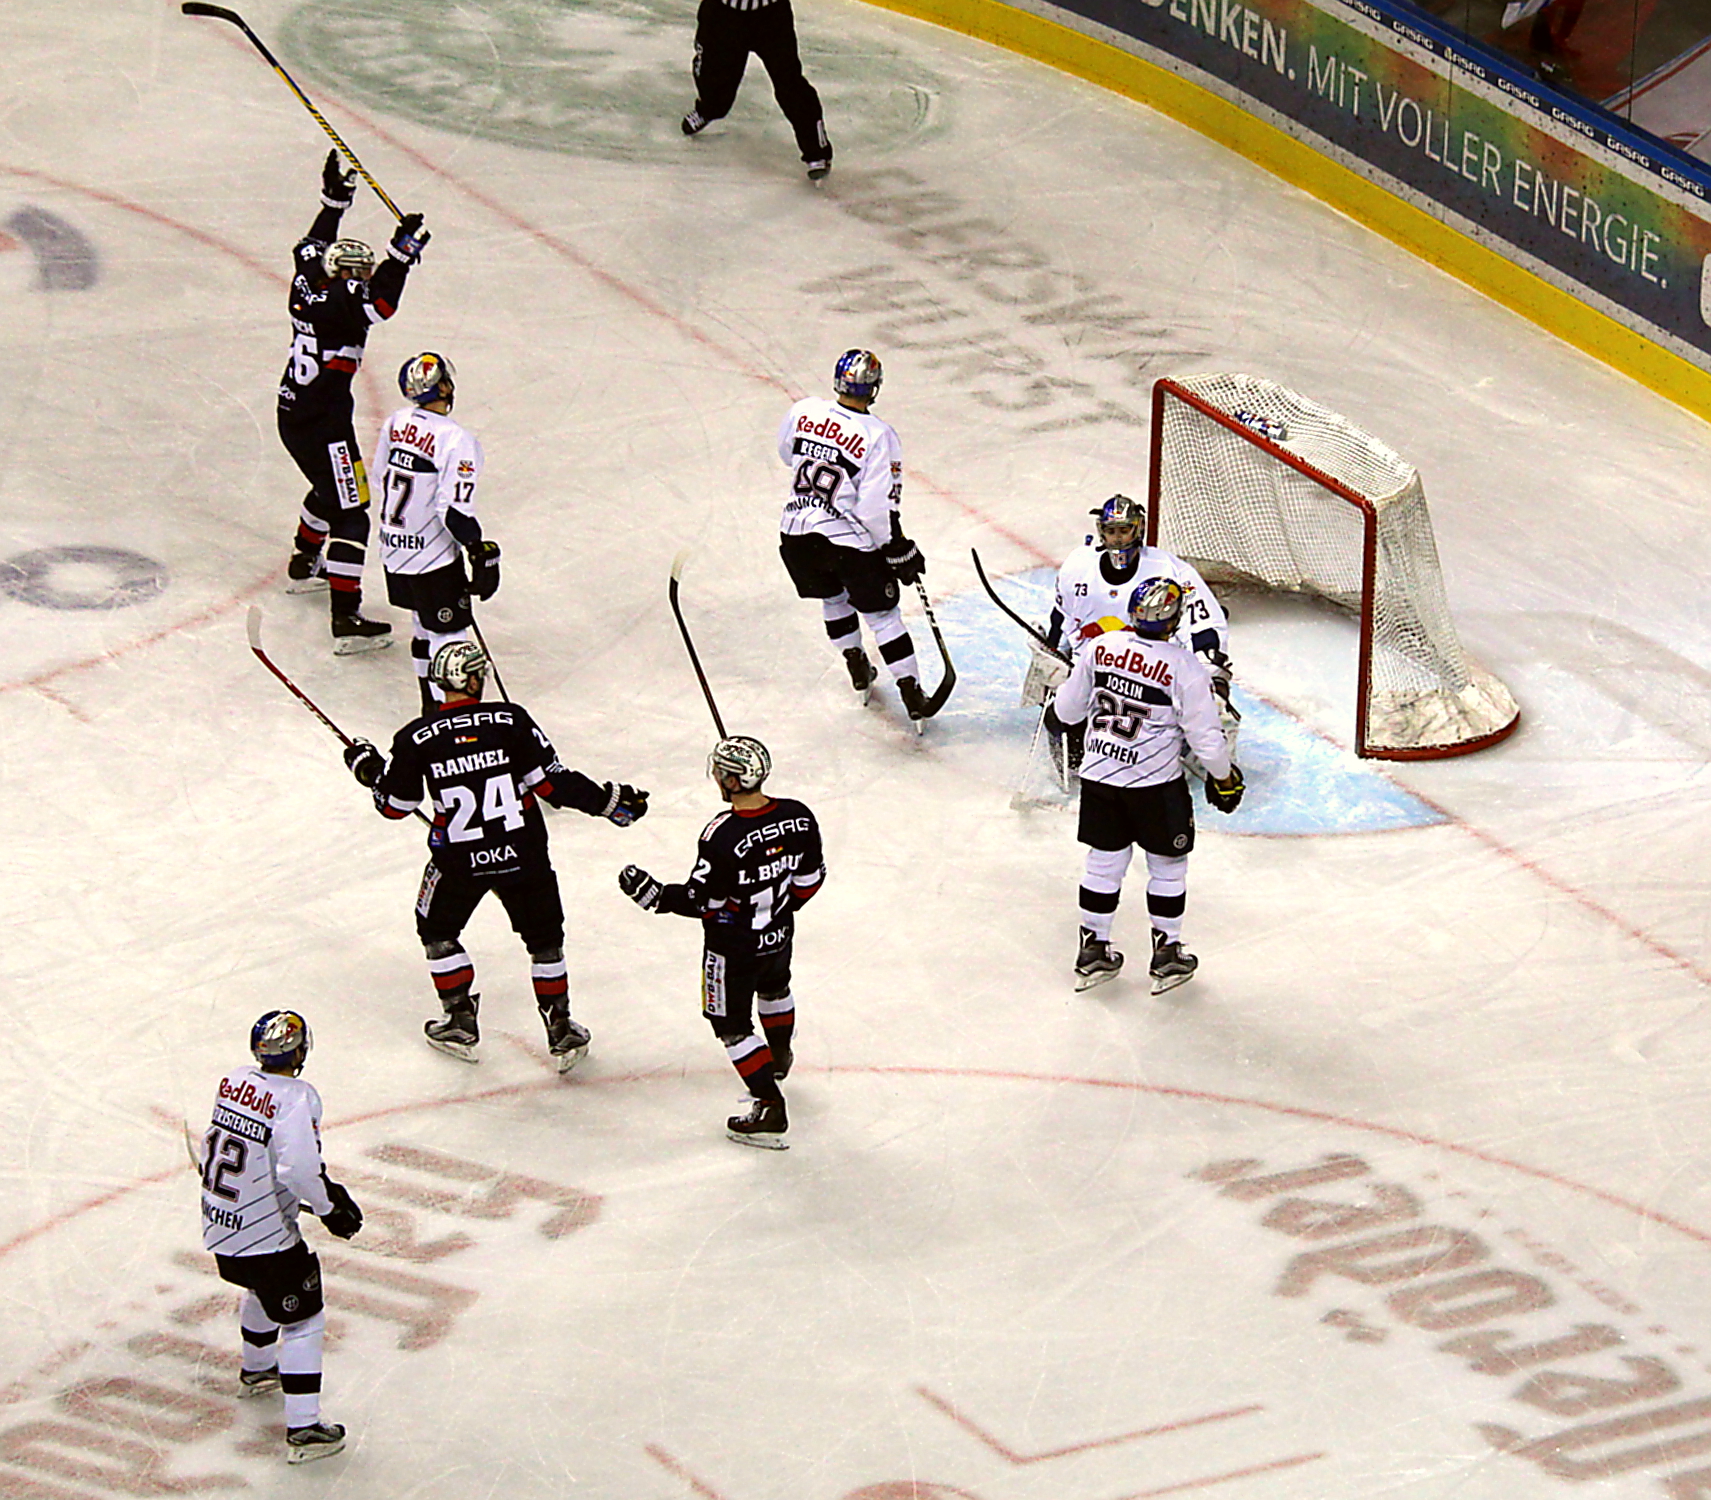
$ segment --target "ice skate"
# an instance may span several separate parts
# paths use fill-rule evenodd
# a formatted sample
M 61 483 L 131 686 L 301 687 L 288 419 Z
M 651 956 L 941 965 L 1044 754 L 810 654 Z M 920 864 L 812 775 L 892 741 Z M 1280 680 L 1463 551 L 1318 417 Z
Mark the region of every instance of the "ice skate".
M 818 159 L 805 163 L 808 178 L 815 183 L 821 182 L 828 176 L 831 169 L 831 159 Z
M 551 1053 L 561 1074 L 570 1072 L 583 1057 L 591 1040 L 591 1032 L 570 1017 L 566 1007 L 557 1010 L 541 1012 Z
M 692 109 L 681 118 L 680 127 L 685 136 L 692 137 L 700 133 L 709 122 L 699 113 L 698 109 Z
M 918 735 L 923 734 L 927 714 L 925 697 L 921 690 L 918 680 L 912 676 L 902 676 L 897 679 L 897 688 L 904 707 Z
M 298 1464 L 332 1456 L 342 1451 L 345 1446 L 346 1428 L 340 1424 L 318 1422 L 310 1426 L 288 1429 L 286 1438 L 287 1458 L 289 1463 Z
M 331 632 L 335 642 L 334 650 L 337 655 L 351 655 L 385 648 L 391 645 L 391 624 L 370 620 L 355 612 L 348 614 L 336 614 L 331 617 Z
M 281 1385 L 279 1371 L 276 1365 L 259 1371 L 244 1370 L 239 1373 L 239 1398 L 253 1398 L 271 1394 L 278 1391 Z
M 1089 929 L 1081 928 L 1080 933 L 1081 942 L 1074 968 L 1077 992 L 1084 991 L 1113 978 L 1120 972 L 1124 962 L 1124 954 L 1111 948 L 1108 941 L 1097 939 Z
M 731 1139 L 740 1143 L 767 1149 L 779 1150 L 788 1149 L 784 1136 L 789 1126 L 784 1102 L 755 1099 L 748 1114 L 729 1117 L 727 1121 L 727 1133 Z
M 285 590 L 286 594 L 303 594 L 327 591 L 329 585 L 321 566 L 321 554 L 294 550 L 287 564 L 287 584 Z
M 877 676 L 876 670 L 864 651 L 859 646 L 845 649 L 842 655 L 853 686 L 864 708 L 870 701 L 872 688 Z
M 478 1063 L 477 1045 L 479 1041 L 477 1014 L 479 996 L 471 995 L 467 1001 L 455 1002 L 447 1007 L 444 1017 L 424 1022 L 424 1036 L 430 1046 L 448 1055 L 470 1063 Z
M 1162 932 L 1153 929 L 1153 952 L 1149 966 L 1153 994 L 1160 994 L 1185 983 L 1194 976 L 1198 965 L 1198 957 L 1185 951 L 1180 943 L 1167 940 Z

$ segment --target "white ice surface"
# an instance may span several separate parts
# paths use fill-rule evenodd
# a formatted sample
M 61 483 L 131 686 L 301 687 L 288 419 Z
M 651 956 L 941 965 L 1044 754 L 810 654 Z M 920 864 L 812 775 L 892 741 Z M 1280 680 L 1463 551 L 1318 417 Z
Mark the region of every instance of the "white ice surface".
M 683 141 L 690 5 L 245 5 L 245 12 L 401 206 L 423 209 L 435 236 L 358 388 L 366 433 L 408 353 L 439 347 L 460 369 L 459 413 L 487 446 L 484 522 L 505 549 L 505 586 L 481 617 L 506 681 L 577 767 L 651 787 L 654 812 L 633 830 L 555 816 L 575 1009 L 596 1040 L 570 1080 L 548 1071 L 520 949 L 496 908 L 471 924 L 488 1040 L 474 1069 L 421 1045 L 432 998 L 411 923 L 421 830 L 376 819 L 326 734 L 250 656 L 242 620 L 259 599 L 274 656 L 347 729 L 382 740 L 414 710 L 406 652 L 335 661 L 319 603 L 279 591 L 301 483 L 272 431 L 288 247 L 311 219 L 325 137 L 234 29 L 152 1 L 0 5 L 7 80 L 0 141 L 0 530 L 7 559 L 52 546 L 127 548 L 165 566 L 165 591 L 134 608 L 76 612 L 0 600 L 0 748 L 7 827 L 0 983 L 0 1496 L 316 1491 L 356 1497 L 599 1496 L 625 1500 L 1097 1500 L 1196 1492 L 1288 1499 L 1705 1495 L 1711 1387 L 1706 828 L 1711 669 L 1706 426 L 1164 118 L 1005 54 L 846 0 L 803 0 L 802 37 L 841 154 L 824 189 L 808 187 L 757 67 L 730 122 Z M 1163 1000 L 1129 977 L 1080 997 L 1069 986 L 1080 856 L 1070 813 L 1009 809 L 1027 749 L 1018 633 L 977 593 L 968 549 L 1003 576 L 1058 560 L 1107 493 L 1145 491 L 1146 388 L 1157 374 L 1222 367 L 1270 375 L 1350 415 L 1422 468 L 1465 644 L 1516 691 L 1526 718 L 1510 743 L 1465 761 L 1372 769 L 1350 756 L 1353 629 L 1311 610 L 1259 602 L 1233 622 L 1256 776 L 1237 820 L 1202 814 L 1186 930 L 1202 975 Z M 236 1320 L 201 1251 L 184 1142 L 259 1011 L 284 1003 L 311 1016 L 330 1161 L 371 1211 L 367 1230 L 326 1257 L 338 1336 L 327 1353 L 326 1413 L 353 1430 L 345 1456 L 289 1471 L 266 1441 L 277 1405 L 232 1402 Z M 665 604 L 668 560 L 691 546 L 683 599 L 727 724 L 768 740 L 780 790 L 818 809 L 832 873 L 798 928 L 791 1151 L 745 1152 L 719 1129 L 740 1090 L 698 1014 L 695 928 L 638 912 L 614 885 L 627 860 L 680 879 L 714 799 L 702 769 L 711 727 Z M 908 465 L 906 509 L 963 682 L 920 741 L 885 690 L 864 713 L 775 557 L 777 419 L 853 343 L 877 348 Z M 328 34 L 419 76 L 450 28 L 490 96 L 553 100 L 495 140 L 438 71 L 441 126 L 328 60 Z M 1198 1175 L 1232 1159 L 1290 1171 L 1341 1153 L 1371 1170 L 1302 1195 L 1387 1211 L 1339 1225 Z M 1314 799 L 1307 766 L 1423 812 L 1414 826 L 1285 835 L 1265 811 Z M 27 208 L 57 215 L 96 248 L 94 287 L 43 292 L 29 245 L 4 226 Z M 1622 1346 L 1475 1370 L 1480 1349 L 1557 1340 L 1579 1324 L 1613 1328 Z M 1116 933 L 1138 958 L 1146 928 L 1137 872 Z M 1371 1259 L 1300 1256 L 1426 1225 Z M 349 226 L 379 240 L 388 217 L 365 191 Z M 573 110 L 595 83 L 635 109 Z

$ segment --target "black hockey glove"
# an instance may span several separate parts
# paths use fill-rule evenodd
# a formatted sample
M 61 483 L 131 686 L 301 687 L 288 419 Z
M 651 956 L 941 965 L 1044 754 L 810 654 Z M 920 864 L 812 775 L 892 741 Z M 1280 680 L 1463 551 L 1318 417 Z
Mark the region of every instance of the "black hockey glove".
M 881 551 L 898 582 L 905 586 L 913 585 L 921 579 L 925 570 L 925 560 L 914 542 L 898 533 Z
M 327 207 L 348 208 L 354 200 L 356 172 L 343 170 L 339 153 L 336 149 L 329 152 L 323 167 L 322 197 Z
M 359 739 L 348 745 L 343 754 L 344 763 L 361 785 L 370 788 L 376 787 L 385 769 L 385 760 L 372 743 L 363 739 Z
M 323 1183 L 332 1201 L 332 1208 L 321 1216 L 322 1223 L 329 1233 L 342 1240 L 349 1240 L 362 1228 L 364 1220 L 363 1213 L 343 1184 L 330 1180 L 323 1171 Z
M 639 906 L 648 911 L 657 909 L 664 885 L 638 866 L 628 865 L 619 873 L 618 882 L 621 890 Z
M 649 792 L 623 784 L 607 783 L 605 788 L 608 800 L 600 814 L 621 827 L 628 826 L 647 814 Z
M 423 249 L 431 237 L 430 233 L 423 228 L 423 216 L 419 213 L 412 213 L 403 216 L 399 222 L 390 242 L 390 254 L 409 265 L 417 262 Z
M 1205 794 L 1208 805 L 1226 814 L 1234 812 L 1241 803 L 1245 789 L 1245 783 L 1239 767 L 1232 763 L 1229 776 L 1220 782 L 1208 777 L 1205 783 Z
M 470 570 L 470 590 L 475 597 L 484 601 L 490 599 L 498 591 L 500 579 L 499 559 L 501 554 L 498 544 L 484 539 L 477 542 L 467 550 Z

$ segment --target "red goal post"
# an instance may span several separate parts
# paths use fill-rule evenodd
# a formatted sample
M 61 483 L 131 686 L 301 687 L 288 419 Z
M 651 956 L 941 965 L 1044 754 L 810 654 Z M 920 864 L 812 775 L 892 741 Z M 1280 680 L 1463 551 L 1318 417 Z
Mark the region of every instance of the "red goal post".
M 1240 582 L 1319 597 L 1358 614 L 1359 650 L 1355 743 L 1359 756 L 1397 760 L 1445 758 L 1494 745 L 1515 730 L 1520 712 L 1507 687 L 1465 655 L 1451 617 L 1420 475 L 1389 447 L 1334 412 L 1270 380 L 1239 374 L 1213 374 L 1154 382 L 1147 540 L 1192 561 L 1210 582 Z

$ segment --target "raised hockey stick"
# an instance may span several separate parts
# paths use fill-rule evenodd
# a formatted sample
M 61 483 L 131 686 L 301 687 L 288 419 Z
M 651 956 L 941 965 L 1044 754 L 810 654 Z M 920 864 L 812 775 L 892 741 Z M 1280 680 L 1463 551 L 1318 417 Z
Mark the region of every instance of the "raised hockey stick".
M 1052 645 L 1041 632 L 1001 598 L 987 577 L 976 550 L 971 547 L 971 555 L 976 572 L 984 589 L 995 604 L 1045 650 L 1065 664 L 1072 664 L 1072 657 L 1060 647 Z
M 402 219 L 403 215 L 393 201 L 363 165 L 354 152 L 293 79 L 262 40 L 236 12 L 225 7 L 196 0 L 185 0 L 180 9 L 184 15 L 221 19 L 238 27 L 267 62 L 284 81 L 315 120 L 396 218 Z
M 943 666 L 943 677 L 937 689 L 923 703 L 923 718 L 931 718 L 943 707 L 956 683 L 956 672 L 945 642 L 937 623 L 923 582 L 918 577 L 915 586 L 932 635 L 941 657 Z
M 672 561 L 668 596 L 690 660 L 705 697 L 720 739 L 728 737 L 708 682 L 699 659 L 679 603 L 680 576 L 689 554 L 687 548 L 677 554 Z
M 507 702 L 511 701 L 498 669 L 497 664 L 483 637 L 479 624 L 475 621 L 472 612 L 471 627 L 476 641 L 485 656 L 502 700 Z
M 355 743 L 334 721 L 271 660 L 262 644 L 261 633 L 263 611 L 259 605 L 252 605 L 247 616 L 247 630 L 250 647 L 257 658 L 308 710 L 348 748 Z M 415 816 L 425 823 L 431 821 L 418 806 L 415 810 Z

